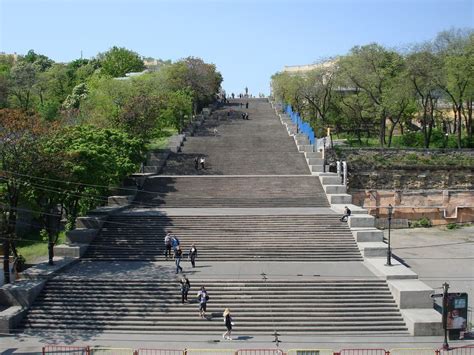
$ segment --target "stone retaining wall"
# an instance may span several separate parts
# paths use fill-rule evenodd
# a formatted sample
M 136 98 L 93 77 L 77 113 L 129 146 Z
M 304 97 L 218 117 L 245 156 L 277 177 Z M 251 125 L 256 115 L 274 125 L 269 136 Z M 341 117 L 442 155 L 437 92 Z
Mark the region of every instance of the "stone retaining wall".
M 425 217 L 431 220 L 433 225 L 438 225 L 452 223 L 461 223 L 474 222 L 474 190 L 457 191 L 445 190 L 415 190 L 409 191 L 377 189 L 379 190 L 352 190 L 353 204 L 366 208 L 372 216 L 383 219 L 387 217 L 387 211 L 386 207 L 390 204 L 395 207 L 393 218 L 398 219 L 417 220 Z

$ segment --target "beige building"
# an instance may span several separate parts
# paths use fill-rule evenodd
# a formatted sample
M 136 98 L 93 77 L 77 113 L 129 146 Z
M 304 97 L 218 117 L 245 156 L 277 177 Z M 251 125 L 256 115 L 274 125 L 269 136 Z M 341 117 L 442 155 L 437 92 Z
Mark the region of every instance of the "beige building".
M 320 63 L 310 64 L 305 65 L 285 66 L 282 71 L 283 72 L 294 73 L 302 73 L 310 71 L 317 69 L 329 69 L 333 67 L 334 67 L 338 60 L 338 58 L 334 58 Z

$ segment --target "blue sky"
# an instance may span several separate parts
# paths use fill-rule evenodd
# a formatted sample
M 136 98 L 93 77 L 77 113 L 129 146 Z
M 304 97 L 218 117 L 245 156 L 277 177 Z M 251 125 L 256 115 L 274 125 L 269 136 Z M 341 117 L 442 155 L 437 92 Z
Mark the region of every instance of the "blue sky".
M 223 86 L 225 91 L 239 93 L 248 85 L 250 93 L 269 92 L 270 76 L 287 65 L 308 64 L 323 58 L 347 53 L 351 47 L 375 42 L 391 47 L 402 47 L 412 43 L 433 39 L 438 32 L 454 27 L 461 28 L 474 27 L 474 0 L 312 0 L 81 0 L 0 0 L 0 51 L 23 54 L 32 49 L 57 61 L 68 61 L 79 58 L 82 50 L 84 57 L 89 58 L 115 45 L 129 48 L 144 56 L 175 60 L 192 55 L 216 64 L 224 78 Z

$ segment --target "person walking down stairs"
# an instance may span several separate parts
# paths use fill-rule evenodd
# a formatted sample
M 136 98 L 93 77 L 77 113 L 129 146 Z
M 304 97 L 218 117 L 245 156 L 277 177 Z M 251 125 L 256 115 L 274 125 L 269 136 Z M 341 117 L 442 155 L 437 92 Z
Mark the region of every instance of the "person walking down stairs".
M 200 316 L 201 318 L 205 318 L 206 315 L 207 303 L 209 299 L 209 297 L 207 291 L 206 291 L 204 286 L 202 286 L 200 291 L 199 291 L 197 295 L 199 302 L 200 307 L 199 310 Z
M 197 249 L 193 243 L 189 251 L 188 257 L 190 260 L 192 267 L 195 268 L 195 260 L 197 256 Z
M 188 302 L 188 300 L 187 296 L 191 286 L 189 281 L 187 277 L 185 276 L 184 275 L 180 281 L 181 287 L 181 294 L 182 304 L 185 304 L 183 303 Z
M 182 256 L 182 251 L 179 245 L 178 245 L 175 250 L 174 253 L 176 268 L 176 274 L 183 271 L 182 267 L 180 265 L 181 260 Z
M 227 330 L 223 335 L 223 338 L 226 340 L 232 340 L 231 335 L 232 327 L 234 324 L 232 320 L 232 318 L 230 314 L 230 310 L 227 308 L 226 308 L 223 313 L 224 323 Z
M 171 242 L 172 238 L 171 236 L 171 232 L 168 232 L 165 237 L 164 239 L 165 249 L 165 257 L 167 260 L 169 256 L 171 258 L 172 255 L 171 254 L 172 243 Z

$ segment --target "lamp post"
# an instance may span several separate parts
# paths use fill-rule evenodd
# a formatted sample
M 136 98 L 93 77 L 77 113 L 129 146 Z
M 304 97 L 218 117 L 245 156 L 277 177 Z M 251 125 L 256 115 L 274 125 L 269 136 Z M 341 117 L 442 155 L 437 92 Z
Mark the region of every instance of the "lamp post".
M 392 266 L 391 259 L 391 221 L 392 217 L 393 207 L 391 204 L 389 204 L 388 209 L 388 242 L 387 257 L 387 261 L 386 266 Z

